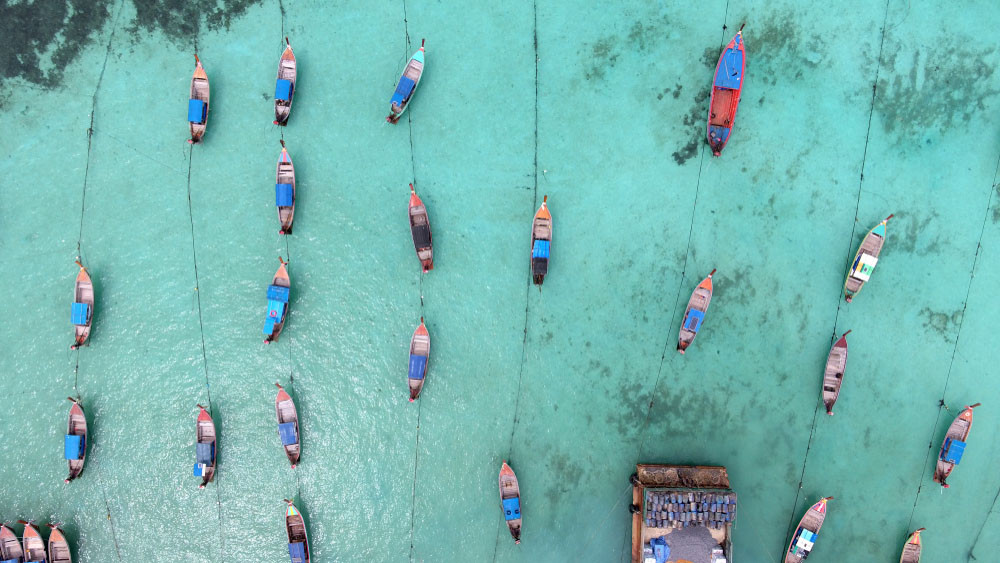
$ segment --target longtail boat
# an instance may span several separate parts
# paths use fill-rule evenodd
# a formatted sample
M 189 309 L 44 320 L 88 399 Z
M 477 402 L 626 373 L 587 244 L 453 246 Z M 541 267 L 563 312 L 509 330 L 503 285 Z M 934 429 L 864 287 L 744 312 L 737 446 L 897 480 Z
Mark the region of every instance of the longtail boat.
M 709 275 L 696 287 L 690 298 L 682 320 L 677 347 L 679 353 L 684 354 L 697 335 L 703 322 L 711 301 L 713 290 L 712 278 L 717 269 L 713 269 Z
M 273 341 L 277 341 L 287 317 L 290 287 L 290 279 L 286 267 L 286 262 L 279 256 L 280 265 L 267 289 L 268 310 L 263 331 L 265 338 L 264 342 L 269 343 Z
M 408 377 L 408 382 L 410 394 L 409 402 L 412 402 L 418 398 L 424 384 L 429 359 L 430 345 L 430 338 L 424 322 L 424 318 L 421 317 L 420 325 L 416 328 L 411 339 L 409 358 Z
M 47 563 L 72 563 L 72 558 L 69 544 L 64 535 L 59 528 L 57 524 L 48 524 L 51 530 L 48 542 L 48 554 L 49 558 Z
M 196 461 L 194 467 L 194 476 L 202 476 L 202 482 L 199 488 L 203 488 L 213 480 L 216 467 L 216 430 L 213 419 L 206 409 L 199 404 L 199 411 L 196 424 Z
M 869 279 L 874 270 L 886 237 L 886 223 L 895 215 L 891 214 L 871 229 L 866 235 L 857 251 L 844 284 L 844 296 L 849 304 Z
M 274 384 L 279 388 L 275 401 L 275 405 L 279 436 L 283 447 L 293 469 L 297 466 L 300 455 L 299 427 L 296 407 L 291 398 L 278 382 Z
M 548 269 L 552 236 L 552 218 L 547 206 L 547 195 L 543 197 L 543 202 L 534 216 L 532 224 L 531 269 L 534 285 L 542 285 Z
M 21 563 L 23 559 L 23 551 L 22 546 L 15 533 L 8 526 L 6 522 L 0 525 L 0 561 L 12 561 L 15 563 Z
M 87 341 L 90 335 L 94 304 L 94 288 L 90 277 L 86 269 L 78 259 L 75 263 L 80 267 L 75 281 L 74 292 L 74 300 L 71 307 L 71 321 L 74 326 L 75 334 L 75 340 L 70 349 L 77 349 Z
M 64 442 L 64 456 L 68 463 L 69 475 L 64 481 L 68 483 L 80 475 L 84 468 L 87 443 L 87 423 L 83 409 L 76 399 L 69 396 L 68 400 L 72 402 L 69 414 L 68 427 Z
M 785 563 L 799 563 L 805 560 L 813 548 L 826 516 L 828 500 L 833 500 L 833 497 L 826 497 L 811 506 L 802 518 L 794 534 L 786 552 L 784 560 Z
M 517 479 L 515 474 L 505 460 L 503 463 L 499 475 L 499 489 L 502 509 L 506 523 L 513 538 L 516 544 L 520 544 L 521 526 L 522 522 L 521 513 L 519 488 Z
M 294 505 L 292 500 L 284 499 L 287 505 L 285 518 L 286 530 L 288 541 L 288 546 L 291 563 L 310 563 L 310 557 L 307 533 L 304 520 L 301 514 Z
M 420 81 L 424 65 L 424 39 L 419 50 L 415 52 L 409 60 L 398 82 L 390 103 L 390 113 L 386 119 L 388 123 L 396 124 L 407 108 L 410 101 Z
M 966 446 L 966 442 L 973 423 L 973 409 L 981 405 L 981 403 L 976 403 L 970 406 L 966 406 L 962 412 L 955 418 L 949 427 L 942 445 L 937 462 L 933 480 L 939 483 L 945 488 L 949 487 L 946 480 L 954 468 L 961 460 Z
M 823 383 L 823 401 L 828 415 L 833 415 L 833 407 L 838 398 L 842 383 L 843 376 L 845 372 L 848 354 L 848 345 L 845 337 L 852 331 L 848 330 L 833 344 L 829 353 L 824 372 Z
M 741 94 L 745 69 L 745 52 L 741 26 L 739 30 L 720 55 L 713 81 L 707 130 L 708 140 L 714 155 L 719 157 L 730 137 Z
M 422 201 L 416 194 L 412 182 L 409 186 L 411 191 L 408 208 L 408 212 L 412 238 L 417 256 L 425 273 L 433 269 L 433 250 L 432 237 L 427 210 Z
M 191 137 L 187 142 L 196 143 L 200 142 L 205 133 L 207 126 L 207 119 L 209 108 L 210 91 L 208 77 L 196 53 L 195 55 L 196 65 L 191 82 L 188 115 Z
M 905 544 L 900 559 L 900 563 L 920 563 L 922 545 L 921 542 L 920 535 L 926 528 L 920 528 L 912 533 Z
M 38 528 L 34 526 L 33 521 L 27 521 L 21 520 L 18 522 L 25 526 L 22 536 L 22 540 L 23 556 L 25 563 L 44 563 L 46 559 L 46 547 Z
M 297 70 L 295 57 L 287 37 L 285 37 L 286 46 L 279 60 L 274 100 L 275 110 L 275 119 L 274 124 L 283 126 L 287 124 L 295 90 Z
M 296 190 L 294 165 L 285 146 L 285 142 L 281 140 L 282 149 L 277 162 L 276 173 L 275 199 L 280 226 L 279 234 L 291 234 L 294 215 Z

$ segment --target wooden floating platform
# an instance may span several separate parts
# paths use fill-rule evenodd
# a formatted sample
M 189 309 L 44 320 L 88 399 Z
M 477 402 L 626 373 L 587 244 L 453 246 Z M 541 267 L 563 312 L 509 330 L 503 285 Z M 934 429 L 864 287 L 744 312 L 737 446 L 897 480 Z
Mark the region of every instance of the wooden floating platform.
M 732 563 L 732 528 L 736 520 L 736 493 L 731 490 L 726 468 L 717 466 L 687 466 L 638 464 L 633 481 L 632 504 L 639 509 L 632 514 L 632 563 L 644 563 L 644 548 L 652 538 L 665 537 L 673 550 L 667 561 L 676 561 L 678 556 L 693 563 Z M 705 546 L 714 543 L 717 549 L 713 557 L 707 546 L 702 548 L 703 558 L 693 560 L 685 547 L 699 543 Z M 682 542 L 686 545 L 679 550 L 673 546 Z

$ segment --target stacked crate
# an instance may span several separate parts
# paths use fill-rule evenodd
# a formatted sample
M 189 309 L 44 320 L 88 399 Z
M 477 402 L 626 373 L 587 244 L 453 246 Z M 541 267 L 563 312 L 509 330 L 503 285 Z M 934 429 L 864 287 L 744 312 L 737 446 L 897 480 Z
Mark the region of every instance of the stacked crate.
M 653 528 L 679 528 L 691 526 L 702 526 L 713 529 L 721 529 L 736 521 L 736 493 L 729 491 L 695 490 L 656 490 L 646 489 L 644 506 L 645 526 Z

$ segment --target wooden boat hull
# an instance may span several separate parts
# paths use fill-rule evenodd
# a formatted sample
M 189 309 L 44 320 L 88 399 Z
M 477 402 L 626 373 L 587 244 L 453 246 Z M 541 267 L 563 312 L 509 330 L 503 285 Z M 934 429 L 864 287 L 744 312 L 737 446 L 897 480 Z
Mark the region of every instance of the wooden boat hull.
M 73 403 L 70 409 L 67 431 L 67 435 L 82 436 L 84 445 L 81 459 L 68 459 L 69 474 L 65 481 L 67 483 L 78 477 L 83 472 L 86 456 L 86 452 L 88 432 L 85 414 L 80 404 L 76 401 L 71 399 Z
M 75 281 L 74 290 L 74 303 L 81 303 L 86 304 L 89 308 L 86 318 L 85 324 L 78 325 L 74 325 L 74 331 L 75 331 L 73 348 L 77 348 L 85 344 L 90 336 L 95 298 L 93 285 L 88 272 L 81 264 L 79 271 Z
M 713 81 L 707 130 L 708 142 L 712 149 L 714 156 L 719 156 L 730 138 L 743 87 L 745 68 L 745 51 L 741 28 L 720 55 Z
M 21 561 L 23 556 L 23 548 L 15 533 L 10 528 L 5 525 L 0 525 L 0 560 L 12 560 Z
M 296 563 L 310 563 L 310 554 L 307 531 L 305 526 L 304 519 L 301 514 L 291 501 L 286 500 L 287 505 L 286 510 L 285 522 L 290 554 L 292 550 L 292 544 L 302 543 L 304 557 L 298 561 L 293 557 L 292 561 Z
M 271 333 L 265 332 L 265 343 L 276 342 L 278 339 L 288 315 L 288 311 L 290 306 L 290 303 L 285 303 L 279 319 L 273 325 Z M 276 272 L 272 280 L 272 285 L 288 288 L 290 288 L 290 279 L 286 267 L 286 263 L 282 261 L 281 265 Z
M 46 546 L 37 527 L 30 523 L 25 523 L 25 529 L 22 536 L 23 557 L 27 561 L 39 561 L 46 560 Z
M 276 418 L 279 425 L 289 423 L 294 423 L 294 433 L 296 440 L 294 444 L 286 444 L 282 441 L 283 448 L 289 461 L 293 470 L 296 466 L 300 458 L 301 449 L 301 445 L 297 412 L 294 402 L 281 385 L 276 383 L 278 391 L 275 401 Z M 281 437 L 281 431 L 279 426 L 279 440 Z
M 504 516 L 511 535 L 517 545 L 520 543 L 522 520 L 520 512 L 520 498 L 518 481 L 515 474 L 508 464 L 504 460 L 499 475 L 499 488 L 502 512 Z M 503 502 L 511 499 L 517 499 L 517 512 L 512 514 L 507 514 L 508 506 Z
M 693 341 L 700 330 L 712 298 L 713 290 L 712 278 L 717 270 L 713 269 L 711 273 L 698 285 L 691 295 L 684 314 L 679 332 L 677 351 L 683 355 Z
M 848 357 L 848 348 L 846 337 L 850 331 L 846 331 L 834 344 L 829 352 L 824 372 L 822 393 L 824 405 L 828 415 L 833 415 L 833 407 L 839 396 Z
M 204 109 L 200 121 L 192 121 L 191 109 L 189 103 L 189 126 L 191 138 L 189 139 L 189 143 L 197 143 L 201 141 L 207 128 L 207 120 L 210 107 L 210 88 L 208 78 L 203 66 L 195 54 L 196 62 L 196 67 L 192 77 L 190 88 L 190 99 L 204 101 Z
M 295 207 L 296 190 L 294 165 L 286 148 L 283 146 L 277 162 L 276 171 L 276 198 L 280 196 L 277 195 L 277 186 L 284 185 L 291 185 L 292 197 L 291 205 L 282 205 L 276 200 L 277 211 L 280 227 L 279 234 L 291 234 L 294 219 Z
M 206 409 L 199 405 L 200 410 L 196 422 L 196 444 L 210 444 L 212 453 L 210 464 L 206 464 L 202 471 L 202 481 L 199 488 L 203 488 L 214 479 L 217 461 L 217 451 L 216 430 L 213 419 Z
M 423 387 L 429 362 L 430 344 L 429 334 L 426 328 L 423 317 L 421 317 L 421 322 L 414 332 L 411 339 L 409 367 L 408 371 L 409 401 L 412 402 L 418 398 Z
M 922 545 L 920 535 L 925 529 L 921 528 L 911 534 L 904 546 L 900 559 L 900 563 L 919 563 L 921 557 Z
M 949 440 L 954 440 L 966 442 L 971 431 L 973 419 L 973 409 L 981 405 L 977 403 L 970 406 L 966 406 L 963 410 L 953 421 L 949 427 L 937 458 L 935 472 L 933 478 L 934 481 L 940 483 L 943 487 L 948 488 L 947 479 L 957 463 L 945 460 L 946 450 Z
M 427 209 L 415 192 L 412 184 L 410 184 L 411 194 L 408 206 L 408 213 L 412 239 L 417 257 L 421 264 L 423 272 L 426 273 L 433 269 L 433 249 L 432 236 Z
M 422 76 L 424 64 L 424 47 L 422 42 L 421 47 L 413 55 L 409 60 L 397 84 L 396 89 L 390 101 L 390 113 L 386 120 L 390 123 L 396 124 L 407 108 L 416 90 Z M 412 88 L 408 88 L 408 92 L 402 92 L 406 83 L 405 81 L 413 81 Z
M 846 300 L 849 304 L 859 292 L 868 280 L 874 269 L 884 243 L 886 234 L 886 222 L 894 216 L 890 215 L 870 230 L 864 238 L 853 259 L 846 278 L 843 291 Z
M 547 207 L 547 196 L 545 196 L 541 205 L 533 218 L 532 227 L 531 254 L 531 269 L 533 284 L 542 285 L 547 274 L 549 264 L 553 225 L 551 214 Z
M 800 521 L 800 522 L 785 553 L 784 563 L 800 563 L 806 559 L 812 549 L 812 544 L 815 540 L 822 526 L 826 516 L 826 504 L 834 497 L 828 497 L 821 500 L 810 507 Z M 813 537 L 805 548 L 801 542 L 804 538 L 800 538 L 800 533 L 804 530 L 812 533 Z
M 286 80 L 291 84 L 287 94 L 287 100 L 279 99 L 279 90 L 281 90 L 281 83 L 279 82 L 276 90 L 274 102 L 275 110 L 275 119 L 274 124 L 283 126 L 287 125 L 287 121 L 289 117 L 292 104 L 294 98 L 297 74 L 297 69 L 296 60 L 292 49 L 286 37 L 286 46 L 279 60 L 279 64 L 277 76 L 277 81 Z
M 70 548 L 67 540 L 58 527 L 54 526 L 49 526 L 52 528 L 48 542 L 48 556 L 47 563 L 72 563 L 72 558 Z

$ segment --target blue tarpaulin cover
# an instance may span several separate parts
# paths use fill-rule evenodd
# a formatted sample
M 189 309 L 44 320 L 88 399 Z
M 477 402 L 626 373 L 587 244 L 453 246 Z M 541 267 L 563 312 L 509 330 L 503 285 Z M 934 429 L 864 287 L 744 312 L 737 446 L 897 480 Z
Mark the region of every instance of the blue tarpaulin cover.
M 735 48 L 726 50 L 718 69 L 714 84 L 716 87 L 732 89 L 739 89 L 741 84 L 743 69 L 743 53 Z
M 43 558 L 42 560 L 32 561 L 28 561 L 25 563 L 45 563 L 45 561 Z
M 193 475 L 197 477 L 203 476 L 203 464 L 195 463 L 194 466 L 193 471 Z
M 204 101 L 196 99 L 189 99 L 188 122 L 200 124 L 205 122 L 205 119 L 207 110 L 207 106 Z
M 550 254 L 550 241 L 544 240 L 535 240 L 533 247 L 532 254 L 532 258 L 541 258 L 548 259 Z
M 211 465 L 214 459 L 214 444 L 206 443 L 196 443 L 196 462 L 202 464 Z
M 943 461 L 954 463 L 956 464 L 960 462 L 963 455 L 966 444 L 965 442 L 948 438 L 945 442 L 944 452 L 942 456 Z
M 418 355 L 410 354 L 408 375 L 410 379 L 423 379 L 425 375 L 425 370 L 427 361 L 427 357 Z
M 64 457 L 68 460 L 76 460 L 83 459 L 85 448 L 85 440 L 84 436 L 78 435 L 66 435 L 64 443 Z
M 665 563 L 670 555 L 670 549 L 663 537 L 658 537 L 650 540 L 650 543 L 652 547 L 654 556 L 656 563 Z
M 285 305 L 281 301 L 269 300 L 268 303 L 268 312 L 263 330 L 264 334 L 269 336 L 273 334 L 275 325 L 283 320 L 284 309 Z
M 283 79 L 278 79 L 276 83 L 275 96 L 275 100 L 288 101 L 291 99 L 292 87 L 291 81 Z
M 17 559 L 10 559 L 6 560 L 0 561 L 0 563 L 19 563 L 19 560 Z
M 391 99 L 391 103 L 393 103 L 401 105 L 404 100 L 408 98 L 415 88 L 415 82 L 408 77 L 402 76 Z
M 288 546 L 290 558 L 292 563 L 305 563 L 306 559 L 305 552 L 305 544 L 301 542 L 288 543 Z
M 691 309 L 685 322 L 684 329 L 697 333 L 704 318 L 704 314 L 701 310 Z
M 276 206 L 281 207 L 289 207 L 293 205 L 293 188 L 291 184 L 281 184 L 277 184 L 275 189 L 276 197 Z
M 278 424 L 280 438 L 284 446 L 293 445 L 298 443 L 298 439 L 297 435 L 295 422 L 287 422 Z
M 289 297 L 289 288 L 287 287 L 275 285 L 269 285 L 267 292 L 267 297 L 269 301 L 277 301 L 283 303 L 288 303 Z
M 516 498 L 503 499 L 502 502 L 504 512 L 505 520 L 509 520 L 516 519 L 521 517 L 519 501 L 519 498 L 515 497 Z
M 90 308 L 89 304 L 73 302 L 71 309 L 71 323 L 78 326 L 86 326 Z

